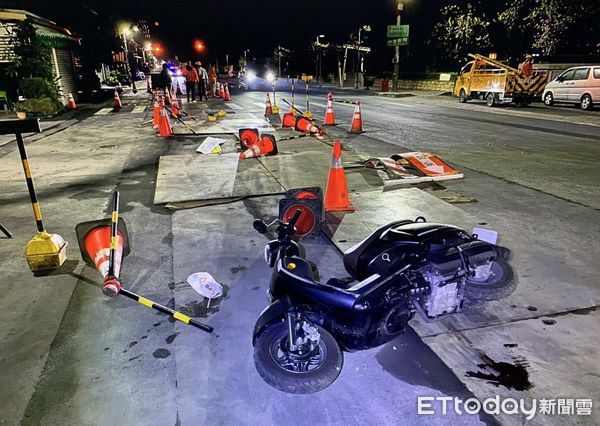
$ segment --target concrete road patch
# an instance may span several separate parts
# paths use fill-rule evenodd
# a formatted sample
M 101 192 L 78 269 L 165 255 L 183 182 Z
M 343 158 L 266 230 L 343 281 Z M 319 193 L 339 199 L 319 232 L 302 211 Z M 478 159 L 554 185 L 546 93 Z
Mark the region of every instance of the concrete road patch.
M 160 159 L 154 203 L 159 204 L 201 200 L 206 200 L 232 198 L 270 194 L 283 192 L 281 186 L 261 164 L 254 159 L 240 161 L 237 153 L 217 155 L 203 155 L 199 154 L 163 156 Z
M 592 411 L 593 416 L 573 415 L 558 415 L 557 399 L 592 399 L 595 406 L 600 397 L 600 350 L 595 339 L 589 339 L 589 330 L 596 328 L 600 318 L 600 310 L 583 310 L 566 314 L 535 318 L 521 321 L 429 337 L 423 339 L 469 388 L 480 401 L 490 397 L 524 399 L 527 407 L 531 406 L 532 400 L 537 399 L 538 406 L 543 398 L 554 400 L 554 416 L 539 414 L 528 424 L 543 425 L 597 424 L 598 415 Z M 510 389 L 503 385 L 496 386 L 493 382 L 467 376 L 466 371 L 481 372 L 498 376 L 500 372 L 489 366 L 483 368 L 476 365 L 484 362 L 480 358 L 484 354 L 497 363 L 503 362 L 513 366 L 524 365 L 532 388 L 521 391 Z M 524 420 L 521 415 L 500 414 L 497 419 L 504 425 L 522 425 Z M 507 382 L 525 379 L 519 368 L 513 371 L 514 376 L 500 381 Z

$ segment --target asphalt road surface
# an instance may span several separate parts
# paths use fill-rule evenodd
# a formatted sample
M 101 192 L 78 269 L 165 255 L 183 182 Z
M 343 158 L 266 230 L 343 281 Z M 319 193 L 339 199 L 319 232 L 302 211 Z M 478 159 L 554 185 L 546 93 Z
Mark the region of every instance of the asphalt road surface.
M 44 168 L 32 159 L 49 228 L 74 242 L 74 224 L 107 215 L 110 192 L 119 189 L 135 252 L 127 258 L 122 277 L 131 289 L 165 304 L 176 305 L 185 291 L 185 276 L 199 270 L 210 270 L 218 281 L 228 283 L 226 297 L 210 309 L 198 302 L 176 307 L 191 315 L 198 314 L 218 329 L 211 337 L 125 300 L 104 298 L 95 284 L 98 273 L 73 261 L 71 273 L 33 280 L 22 259 L 21 250 L 33 229 L 14 144 L 1 146 L 0 219 L 15 235 L 15 240 L 0 240 L 0 265 L 3 297 L 0 301 L 0 376 L 8 378 L 0 390 L 0 421 L 9 424 L 379 424 L 495 424 L 494 417 L 460 414 L 416 416 L 416 396 L 456 396 L 464 399 L 474 394 L 463 384 L 464 374 L 452 370 L 412 331 L 380 348 L 346 355 L 343 374 L 333 386 L 318 394 L 298 397 L 277 392 L 263 383 L 252 365 L 251 331 L 255 318 L 266 305 L 265 291 L 270 274 L 261 257 L 264 240 L 251 229 L 251 219 L 267 206 L 275 206 L 276 199 L 255 199 L 224 206 L 210 206 L 173 213 L 153 203 L 157 157 L 181 150 L 182 139 L 165 142 L 141 124 L 144 117 L 124 111 L 116 115 L 90 115 L 100 107 L 92 107 L 57 133 L 28 144 L 31 159 L 45 157 Z M 460 105 L 452 98 L 427 94 L 389 99 L 346 91 L 335 94 L 338 99 L 360 99 L 366 134 L 375 138 L 363 144 L 354 141 L 353 148 L 369 157 L 407 151 L 433 151 L 465 173 L 466 179 L 446 185 L 479 201 L 464 205 L 465 210 L 483 217 L 501 231 L 525 234 L 524 240 L 514 239 L 515 251 L 537 243 L 551 248 L 562 245 L 546 234 L 534 239 L 543 229 L 567 245 L 559 263 L 533 266 L 549 276 L 568 276 L 574 263 L 579 267 L 572 281 L 595 287 L 599 266 L 593 263 L 600 253 L 592 235 L 600 222 L 600 173 L 596 165 L 600 155 L 599 111 L 590 114 L 568 108 L 489 109 L 483 104 Z M 323 277 L 339 276 L 340 255 L 323 238 L 308 245 L 309 258 L 319 264 Z M 245 110 L 260 113 L 265 93 L 250 92 L 236 95 L 233 101 Z M 338 127 L 349 127 L 354 105 L 335 103 Z M 324 90 L 312 99 L 312 110 L 322 118 L 325 105 Z M 561 385 L 566 392 L 579 386 L 576 378 Z M 147 105 L 142 95 L 126 104 Z M 305 103 L 301 95 L 296 96 L 299 106 Z M 538 112 L 548 119 L 532 118 Z M 569 222 L 565 229 L 556 224 Z

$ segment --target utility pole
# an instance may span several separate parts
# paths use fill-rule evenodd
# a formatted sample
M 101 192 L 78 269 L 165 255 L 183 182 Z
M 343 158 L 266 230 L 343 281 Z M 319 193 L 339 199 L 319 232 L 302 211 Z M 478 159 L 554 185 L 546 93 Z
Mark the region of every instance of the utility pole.
M 137 93 L 137 89 L 135 83 L 135 76 L 133 73 L 133 69 L 130 64 L 129 60 L 129 56 L 128 43 L 126 35 L 126 31 L 124 31 L 122 35 L 123 35 L 124 46 L 125 62 L 128 73 L 131 80 L 133 93 Z
M 395 50 L 393 64 L 393 79 L 392 90 L 397 93 L 398 89 L 399 68 L 400 52 L 400 47 L 395 45 Z M 404 7 L 402 0 L 399 0 L 397 4 L 397 14 L 396 25 L 399 26 L 401 25 L 401 12 Z
M 359 87 L 359 70 L 361 54 L 360 50 L 361 42 L 361 37 L 362 27 L 360 27 L 358 31 L 358 42 L 357 40 L 358 45 L 357 54 L 357 62 L 355 67 L 356 73 L 356 77 L 355 88 L 358 89 Z
M 281 59 L 282 53 L 280 44 L 278 44 L 277 52 L 278 60 L 278 78 L 282 77 L 281 76 Z

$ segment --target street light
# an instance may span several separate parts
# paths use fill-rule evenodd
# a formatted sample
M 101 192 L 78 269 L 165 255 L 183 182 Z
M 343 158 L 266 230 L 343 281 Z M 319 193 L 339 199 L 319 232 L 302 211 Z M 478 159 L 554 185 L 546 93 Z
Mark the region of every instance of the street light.
M 135 32 L 139 31 L 138 25 L 128 25 L 123 29 L 122 33 L 124 45 L 125 61 L 127 71 L 131 79 L 133 93 L 137 93 L 137 89 L 135 83 L 135 76 L 133 75 L 133 71 L 130 63 L 127 36 L 131 35 L 132 30 Z
M 398 90 L 399 67 L 400 53 L 400 47 L 397 45 L 395 48 L 393 63 L 393 75 L 392 90 L 397 93 Z M 397 5 L 397 12 L 396 25 L 400 27 L 401 21 L 401 12 L 404 8 L 404 4 L 402 0 L 398 0 Z
M 320 38 L 324 38 L 326 36 L 323 34 L 316 36 L 315 48 L 317 55 L 317 62 L 316 66 L 318 67 L 317 76 L 317 82 L 321 84 L 322 85 L 321 77 L 322 71 L 322 53 L 320 49 L 321 45 L 320 40 Z
M 364 72 L 364 65 L 363 58 L 361 55 L 361 50 L 360 48 L 362 43 L 361 38 L 362 31 L 369 32 L 372 30 L 370 25 L 364 25 L 358 29 L 358 38 L 357 42 L 358 46 L 357 53 L 357 62 L 356 85 L 356 89 L 360 88 L 359 87 L 359 75 L 362 75 Z

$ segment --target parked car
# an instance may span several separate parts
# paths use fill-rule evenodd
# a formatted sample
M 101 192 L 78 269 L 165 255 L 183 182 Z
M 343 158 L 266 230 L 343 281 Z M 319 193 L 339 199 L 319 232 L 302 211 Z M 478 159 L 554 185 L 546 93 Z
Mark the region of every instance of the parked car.
M 555 79 L 546 85 L 542 98 L 545 105 L 550 106 L 556 102 L 561 103 L 569 103 L 578 105 L 584 110 L 591 110 L 594 103 L 600 103 L 600 65 L 594 65 L 569 68 Z

